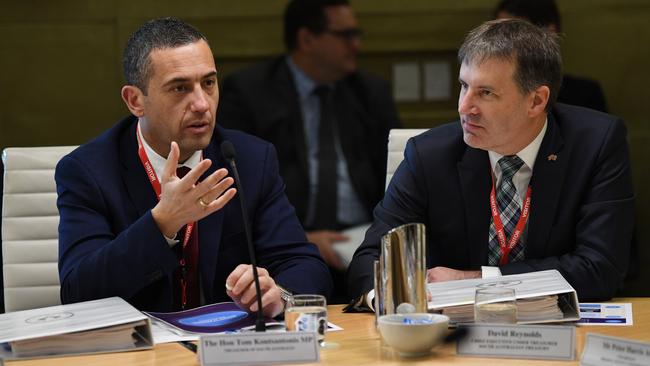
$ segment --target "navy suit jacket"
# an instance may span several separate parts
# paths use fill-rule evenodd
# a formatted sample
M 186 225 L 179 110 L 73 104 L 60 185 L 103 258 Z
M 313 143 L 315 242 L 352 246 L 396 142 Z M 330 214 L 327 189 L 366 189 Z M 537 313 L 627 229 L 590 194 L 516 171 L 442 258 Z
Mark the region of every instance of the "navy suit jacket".
M 59 232 L 59 269 L 62 302 L 67 303 L 119 295 L 139 309 L 153 311 L 172 311 L 173 301 L 172 279 L 178 260 L 154 221 L 150 211 L 158 201 L 137 154 L 136 127 L 137 119 L 131 115 L 94 140 L 76 149 L 60 161 L 55 172 L 60 217 Z M 284 184 L 279 176 L 276 155 L 272 145 L 252 136 L 236 131 L 227 130 L 217 126 L 211 143 L 203 152 L 204 157 L 214 162 L 204 177 L 227 165 L 220 152 L 220 141 L 230 140 L 238 152 L 237 162 L 246 201 L 258 265 L 267 269 L 276 282 L 295 292 L 328 294 L 332 287 L 330 275 L 315 246 L 308 242 L 294 212 L 284 193 Z M 230 300 L 225 291 L 225 279 L 238 264 L 249 262 L 238 193 L 225 207 L 198 222 L 200 253 L 200 279 L 207 303 Z
M 287 186 L 287 196 L 296 209 L 299 218 L 303 223 L 307 216 L 309 191 L 309 174 L 307 150 L 302 113 L 296 88 L 285 55 L 234 73 L 221 84 L 221 96 L 217 120 L 220 125 L 250 133 L 274 144 L 280 161 L 280 174 Z M 385 184 L 388 132 L 393 128 L 399 128 L 400 124 L 388 82 L 360 71 L 352 74 L 336 83 L 333 97 L 340 128 L 341 147 L 346 160 L 351 183 L 366 211 L 367 217 L 371 217 L 373 208 L 382 199 Z
M 622 121 L 609 115 L 584 108 L 558 104 L 548 119 L 548 126 L 536 159 L 531 180 L 532 194 L 525 249 L 525 260 L 500 266 L 503 275 L 550 269 L 557 269 L 577 291 L 581 301 L 610 299 L 619 288 L 627 269 L 633 225 L 633 195 L 626 130 Z M 487 265 L 488 231 L 490 223 L 489 194 L 492 185 L 489 158 L 486 151 L 469 147 L 464 143 L 460 121 L 432 129 L 409 140 L 405 152 L 405 159 L 398 168 L 383 199 L 374 210 L 375 219 L 349 268 L 349 293 L 357 296 L 370 290 L 373 286 L 372 263 L 380 255 L 380 237 L 390 229 L 405 223 L 420 222 L 426 225 L 427 267 L 444 266 L 462 270 L 479 270 L 482 265 Z M 554 160 L 547 158 L 552 154 L 558 157 Z

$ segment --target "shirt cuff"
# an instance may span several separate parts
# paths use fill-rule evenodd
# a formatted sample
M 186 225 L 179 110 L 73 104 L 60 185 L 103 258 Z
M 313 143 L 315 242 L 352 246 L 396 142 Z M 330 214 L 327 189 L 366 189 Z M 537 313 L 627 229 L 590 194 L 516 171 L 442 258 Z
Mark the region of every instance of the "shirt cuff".
M 374 289 L 371 289 L 364 297 L 366 304 L 374 313 L 375 310 L 374 305 L 375 293 Z
M 482 266 L 481 269 L 482 274 L 482 278 L 490 278 L 499 277 L 502 275 L 500 270 L 499 267 L 493 266 Z
M 177 234 L 172 238 L 170 238 L 163 234 L 163 236 L 167 242 L 170 247 L 172 247 L 180 241 L 176 239 L 178 236 L 178 234 Z

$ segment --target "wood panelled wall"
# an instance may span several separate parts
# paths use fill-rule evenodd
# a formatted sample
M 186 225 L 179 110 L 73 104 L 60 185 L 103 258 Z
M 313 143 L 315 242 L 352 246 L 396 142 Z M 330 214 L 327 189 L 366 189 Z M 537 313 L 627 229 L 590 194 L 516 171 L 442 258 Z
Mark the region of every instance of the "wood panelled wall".
M 215 54 L 221 77 L 237 68 L 282 52 L 281 14 L 287 1 L 271 0 L 187 0 L 182 2 L 167 0 L 31 0 L 15 1 L 0 1 L 0 147 L 81 144 L 107 128 L 127 113 L 118 94 L 123 81 L 120 58 L 126 39 L 145 20 L 155 17 L 173 15 L 185 19 L 207 35 Z M 563 51 L 566 72 L 598 79 L 603 85 L 611 112 L 622 117 L 628 125 L 634 178 L 637 193 L 639 257 L 645 261 L 640 267 L 650 267 L 650 196 L 648 192 L 650 160 L 650 115 L 646 110 L 650 105 L 650 0 L 558 0 L 563 19 L 564 33 Z M 400 114 L 407 127 L 433 126 L 456 118 L 456 66 L 453 56 L 466 33 L 481 22 L 488 19 L 497 0 L 351 0 L 365 34 L 360 62 L 362 66 L 390 79 L 393 62 L 448 59 L 452 62 L 452 98 L 436 102 L 399 103 Z M 626 287 L 630 293 L 649 292 L 650 269 Z

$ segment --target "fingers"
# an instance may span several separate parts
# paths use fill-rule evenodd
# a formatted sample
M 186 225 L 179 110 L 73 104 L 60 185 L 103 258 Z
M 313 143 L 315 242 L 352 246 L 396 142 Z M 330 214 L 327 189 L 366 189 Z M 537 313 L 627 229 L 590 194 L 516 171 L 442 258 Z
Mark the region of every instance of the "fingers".
M 176 175 L 176 169 L 178 164 L 178 160 L 180 155 L 180 151 L 178 146 L 176 142 L 172 140 L 170 148 L 170 151 L 163 169 L 163 174 L 161 178 L 160 176 L 161 183 L 167 182 L 171 177 Z
M 203 217 L 222 208 L 234 197 L 237 191 L 233 188 L 229 188 L 234 184 L 234 179 L 228 176 L 228 170 L 224 168 L 218 169 L 203 180 L 202 182 L 196 183 L 199 178 L 210 167 L 211 163 L 209 159 L 205 159 L 189 172 L 181 180 L 181 190 L 191 191 L 189 198 L 190 202 L 204 201 L 198 203 L 203 209 Z
M 276 316 L 282 312 L 284 308 L 284 304 L 282 299 L 280 295 L 280 292 L 276 285 L 274 286 L 264 293 L 262 300 L 263 306 L 263 313 L 267 316 L 272 317 Z M 254 303 L 251 307 L 251 311 L 257 311 L 257 303 Z
M 335 238 L 346 238 L 345 236 L 333 231 L 316 231 L 307 233 L 308 240 L 317 246 L 321 255 L 326 263 L 332 267 L 339 269 L 344 269 L 344 266 L 340 257 L 334 250 L 332 247 Z
M 325 262 L 329 265 L 335 268 L 341 269 L 343 266 L 340 256 L 333 249 L 331 244 L 326 245 L 322 245 L 318 246 L 322 257 Z
M 235 188 L 229 188 L 225 193 L 215 200 L 212 201 L 205 207 L 208 213 L 214 212 L 222 208 L 234 197 L 237 192 Z
M 227 293 L 234 301 L 247 310 L 254 311 L 258 310 L 252 266 L 247 264 L 245 265 L 240 265 L 230 274 L 226 280 Z M 260 289 L 263 296 L 263 307 L 266 308 L 268 304 L 276 301 L 280 294 L 274 281 L 269 275 L 268 271 L 264 268 L 258 267 L 258 272 L 260 284 Z M 265 298 L 264 296 L 270 291 L 272 293 Z
M 226 281 L 226 287 L 231 292 L 235 290 L 235 285 L 236 285 L 240 278 L 246 271 L 250 266 L 251 265 L 241 264 L 235 268 L 227 278 Z M 241 291 L 241 289 L 237 290 Z
M 181 184 L 184 190 L 189 190 L 193 188 L 199 179 L 209 168 L 212 164 L 211 159 L 203 159 L 193 168 L 181 179 Z M 214 173 L 211 176 L 218 172 L 221 177 L 221 179 L 227 175 L 227 170 L 223 168 L 218 170 Z
M 222 196 L 227 189 L 233 185 L 234 181 L 233 177 L 226 177 L 214 184 L 205 181 L 196 186 L 196 191 L 197 195 L 202 198 L 204 202 L 209 203 L 216 200 Z M 224 168 L 225 174 L 227 174 L 227 170 L 226 172 Z M 234 187 L 232 191 L 236 191 Z M 217 175 L 221 177 L 221 174 Z M 216 173 L 220 171 L 214 172 Z
M 331 232 L 330 237 L 332 243 L 339 242 L 344 242 L 349 241 L 349 237 L 344 235 L 339 232 Z

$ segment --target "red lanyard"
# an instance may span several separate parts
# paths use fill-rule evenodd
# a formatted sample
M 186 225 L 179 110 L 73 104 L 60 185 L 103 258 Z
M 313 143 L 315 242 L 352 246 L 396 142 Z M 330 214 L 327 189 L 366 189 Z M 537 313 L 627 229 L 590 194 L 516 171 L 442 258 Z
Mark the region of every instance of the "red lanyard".
M 138 154 L 149 179 L 159 201 L 160 200 L 161 194 L 161 185 L 159 181 L 143 146 L 139 133 L 139 126 L 136 126 L 136 133 L 138 144 Z M 183 274 L 181 277 L 182 305 L 184 309 L 187 302 L 186 289 L 187 285 L 184 274 L 186 270 L 186 263 L 184 255 L 182 255 L 180 261 L 181 269 Z M 191 237 L 192 231 L 196 223 L 197 222 L 187 223 L 183 241 L 182 248 L 185 252 Z
M 530 210 L 531 195 L 532 189 L 530 185 L 528 187 L 523 203 L 524 203 L 519 220 L 508 242 L 506 244 L 506 237 L 502 221 L 498 209 L 496 198 L 494 176 L 492 176 L 493 183 L 490 196 L 490 200 L 491 212 L 494 224 L 501 251 L 501 257 L 499 263 L 501 265 L 507 264 L 510 251 L 516 246 L 526 225 Z

